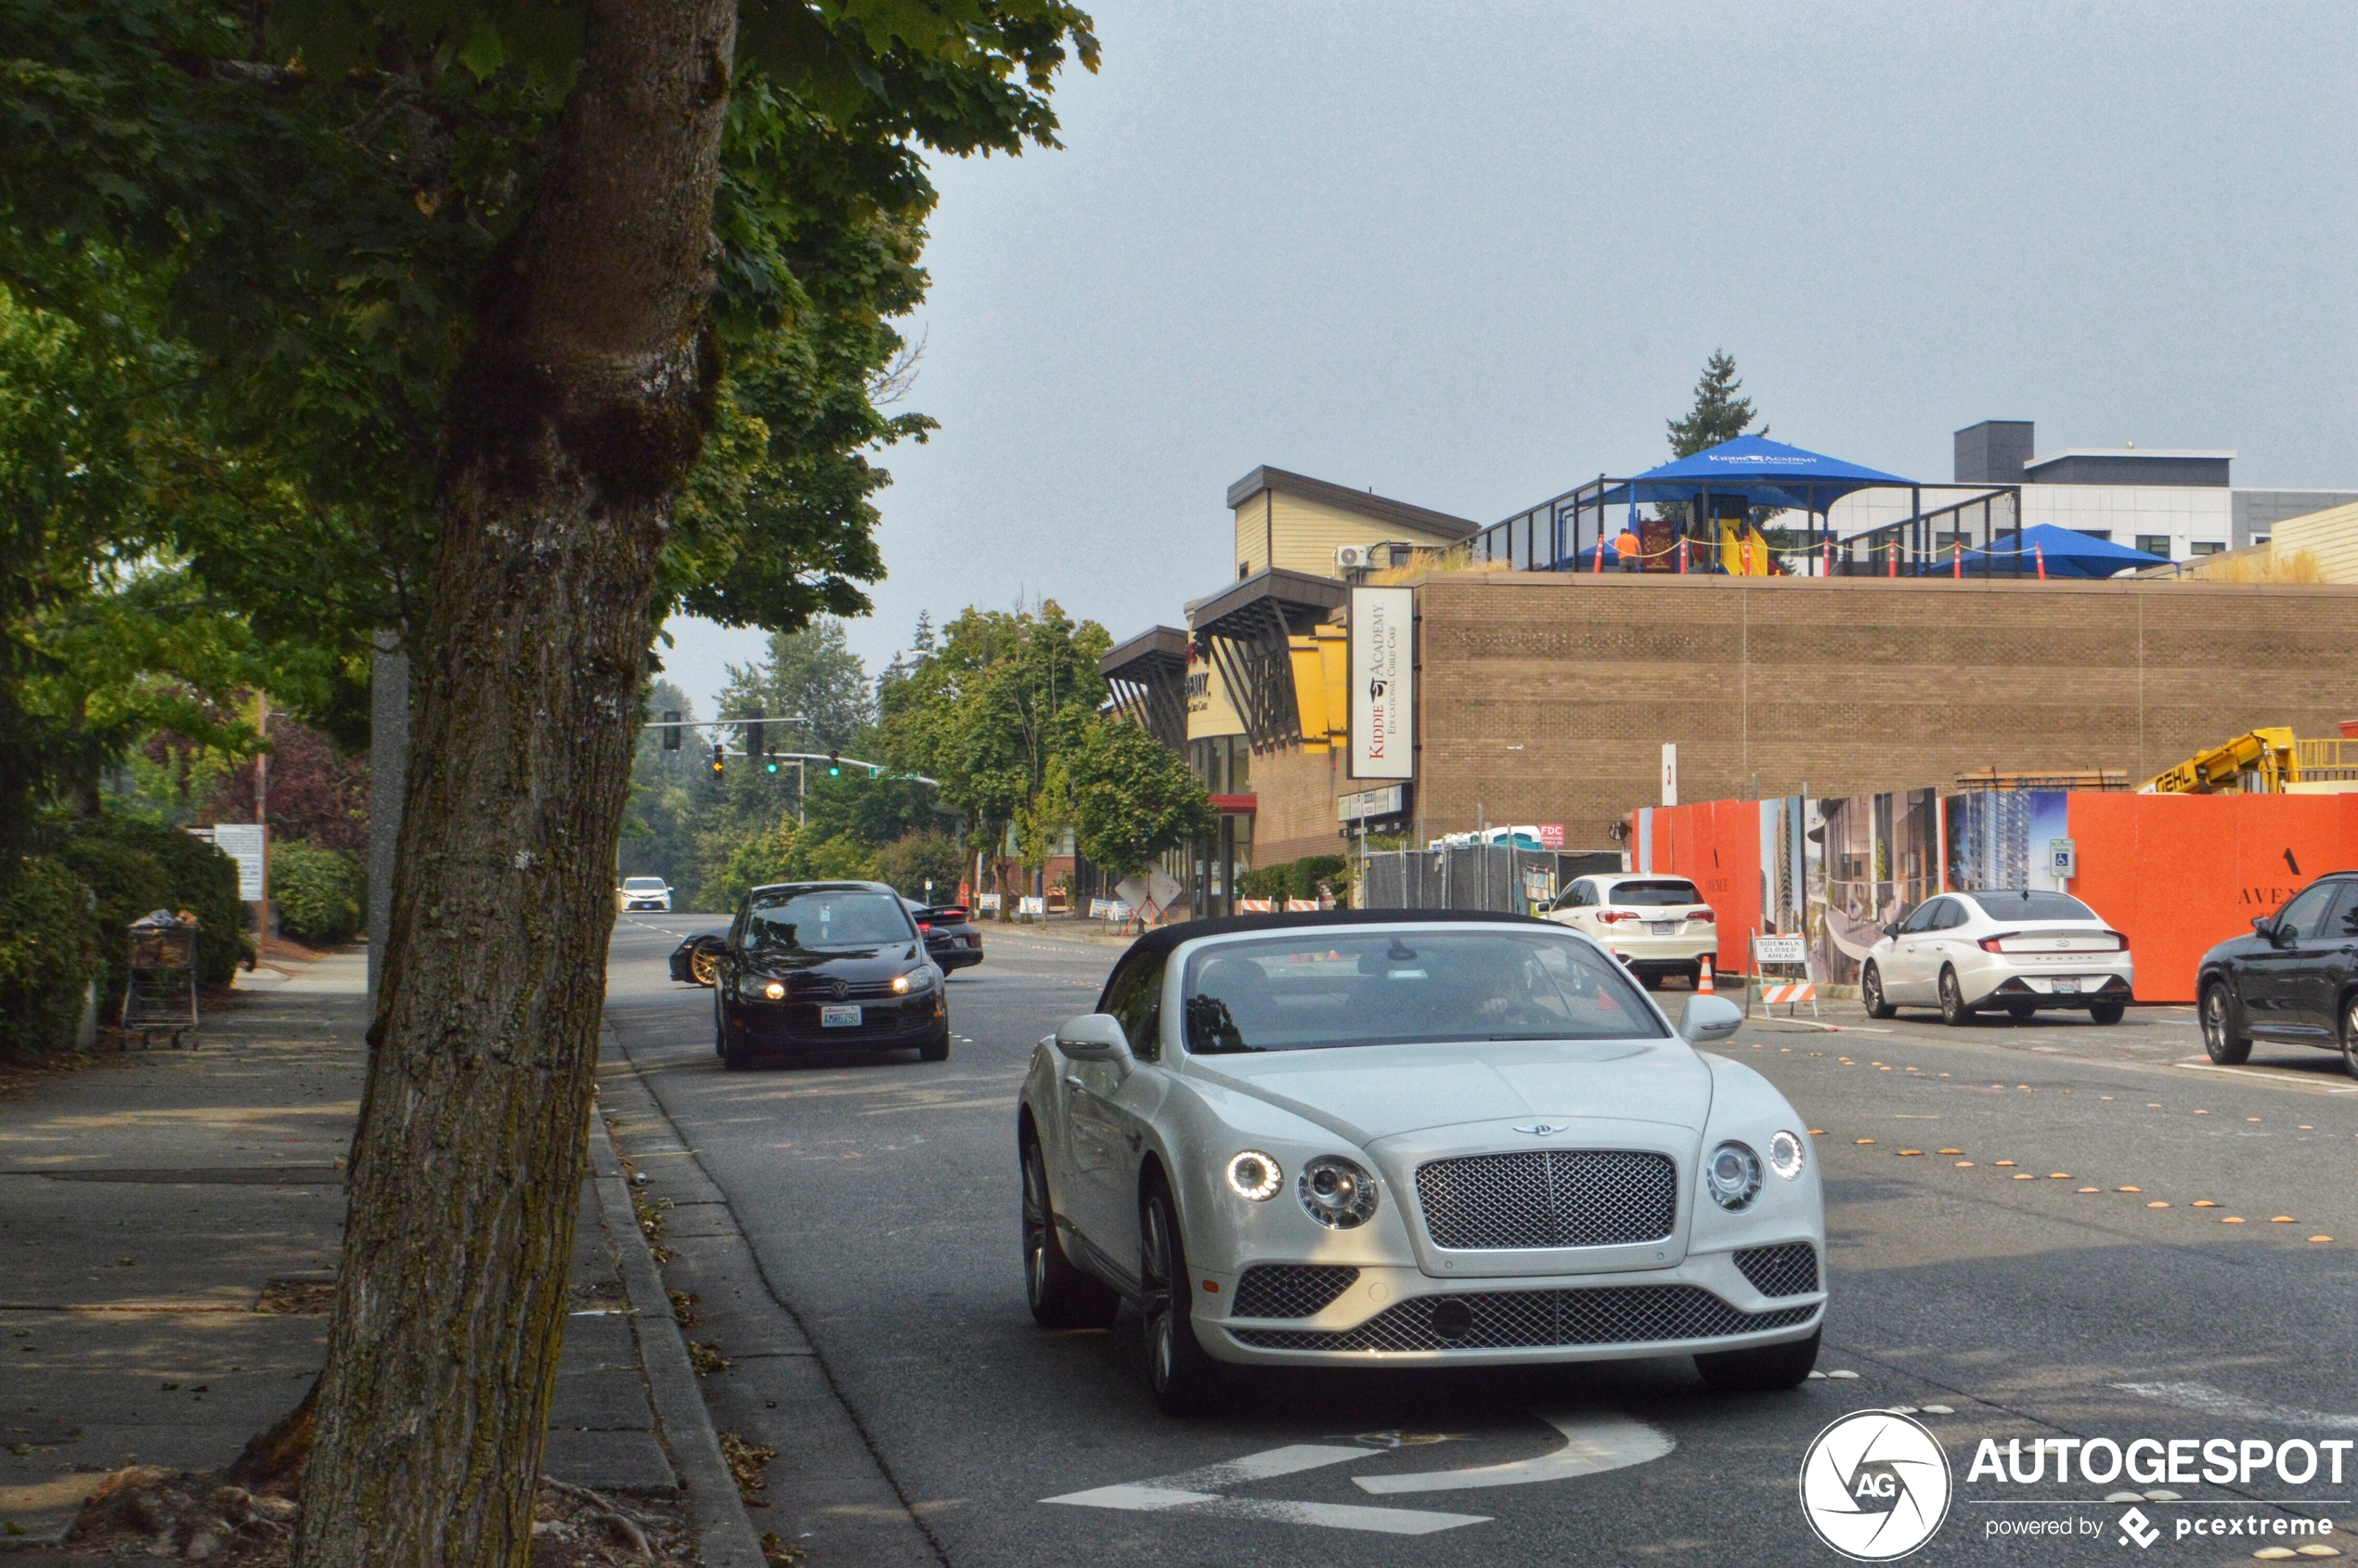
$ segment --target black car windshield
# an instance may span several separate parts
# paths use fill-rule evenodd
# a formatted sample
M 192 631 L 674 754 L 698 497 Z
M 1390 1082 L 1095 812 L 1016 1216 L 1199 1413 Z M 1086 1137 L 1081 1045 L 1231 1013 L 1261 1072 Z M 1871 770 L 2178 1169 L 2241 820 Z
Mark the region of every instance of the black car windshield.
M 897 899 L 886 893 L 858 888 L 829 888 L 786 892 L 756 899 L 749 909 L 744 941 L 749 949 L 822 952 L 865 949 L 914 940 L 917 934 Z
M 1652 880 L 1619 882 L 1610 887 L 1603 895 L 1606 903 L 1622 906 L 1658 907 L 1698 904 L 1703 901 L 1693 883 L 1681 879 Z
M 1193 1054 L 1216 1054 L 1409 1043 L 1662 1038 L 1669 1033 L 1637 987 L 1611 959 L 1576 938 L 1533 930 L 1460 927 L 1385 931 L 1356 927 L 1310 927 L 1267 939 L 1222 943 L 1191 955 L 1183 977 L 1185 1043 Z
M 2099 918 L 2086 904 L 2068 895 L 2057 892 L 2033 889 L 1976 892 L 1972 897 L 1993 921 L 2038 920 L 2072 920 L 2093 921 Z

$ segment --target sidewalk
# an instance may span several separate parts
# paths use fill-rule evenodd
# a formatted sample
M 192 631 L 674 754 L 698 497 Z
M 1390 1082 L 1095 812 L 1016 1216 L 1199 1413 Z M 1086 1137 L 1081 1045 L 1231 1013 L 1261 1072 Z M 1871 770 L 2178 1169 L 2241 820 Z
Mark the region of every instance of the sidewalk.
M 320 1367 L 345 1204 L 342 1168 L 357 1107 L 365 1054 L 364 960 L 355 952 L 281 974 L 249 975 L 237 1001 L 207 1013 L 198 1050 L 134 1050 L 0 1093 L 0 1552 L 58 1542 L 105 1471 L 135 1462 L 193 1471 L 217 1470 L 301 1398 Z M 719 1459 L 667 1302 L 631 1274 L 654 1278 L 604 1129 L 592 1129 L 592 1173 L 583 1187 L 573 1268 L 575 1308 L 566 1327 L 544 1473 L 573 1485 L 692 1503 L 706 1564 L 757 1565 L 761 1562 Z

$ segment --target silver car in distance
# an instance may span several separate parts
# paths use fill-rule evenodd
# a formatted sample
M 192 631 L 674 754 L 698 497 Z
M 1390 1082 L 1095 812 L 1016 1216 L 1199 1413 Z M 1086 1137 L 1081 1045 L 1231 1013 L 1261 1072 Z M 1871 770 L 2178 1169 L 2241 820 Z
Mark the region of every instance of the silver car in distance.
M 1153 1393 L 1173 1414 L 1212 1408 L 1226 1380 L 1253 1366 L 1487 1366 L 1690 1354 L 1716 1390 L 1791 1389 L 1813 1368 L 1825 1302 L 1823 1201 L 1806 1122 L 1758 1072 L 1696 1049 L 1733 1033 L 1741 1015 L 1717 996 L 1691 996 L 1677 1025 L 1597 941 L 1561 926 L 1508 915 L 1399 912 L 1328 913 L 1196 921 L 1148 933 L 1125 952 L 1092 1011 L 1036 1046 L 1017 1113 L 1027 1294 L 1045 1328 L 1106 1326 L 1126 1299 L 1144 1317 Z

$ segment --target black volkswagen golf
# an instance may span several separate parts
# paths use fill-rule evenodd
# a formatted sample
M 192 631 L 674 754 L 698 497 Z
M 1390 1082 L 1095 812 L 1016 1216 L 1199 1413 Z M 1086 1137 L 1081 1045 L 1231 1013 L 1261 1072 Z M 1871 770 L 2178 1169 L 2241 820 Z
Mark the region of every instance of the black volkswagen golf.
M 715 1010 L 716 1050 L 731 1070 L 745 1069 L 761 1056 L 847 1049 L 875 1051 L 914 1048 L 925 1061 L 946 1060 L 951 1043 L 942 975 L 898 896 L 884 885 L 866 883 L 803 883 L 757 887 L 746 895 L 716 956 Z
M 2358 1078 L 2358 871 L 2322 876 L 2273 914 L 2255 919 L 2253 935 L 2222 942 L 2204 954 L 2197 976 L 2201 1025 L 2211 1060 L 2229 1065 L 2246 1060 L 2256 1040 L 2339 1050 L 2351 1075 Z

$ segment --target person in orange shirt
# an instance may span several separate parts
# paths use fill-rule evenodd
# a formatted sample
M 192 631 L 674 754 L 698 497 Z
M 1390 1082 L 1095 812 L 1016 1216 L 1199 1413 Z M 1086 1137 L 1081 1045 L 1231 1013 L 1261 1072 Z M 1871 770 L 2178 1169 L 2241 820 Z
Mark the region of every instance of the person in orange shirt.
M 1613 543 L 1622 569 L 1625 573 L 1642 570 L 1642 544 L 1634 530 L 1626 525 Z

